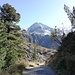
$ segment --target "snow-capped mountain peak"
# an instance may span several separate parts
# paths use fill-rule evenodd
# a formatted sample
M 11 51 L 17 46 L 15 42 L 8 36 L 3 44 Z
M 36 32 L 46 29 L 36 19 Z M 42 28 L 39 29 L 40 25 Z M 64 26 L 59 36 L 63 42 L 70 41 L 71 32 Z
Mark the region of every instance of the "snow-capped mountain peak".
M 50 34 L 50 32 L 54 29 L 49 27 L 48 26 L 41 23 L 36 23 L 38 22 L 35 23 L 28 28 L 28 32 L 32 33 L 30 34 L 34 33 L 44 35 Z

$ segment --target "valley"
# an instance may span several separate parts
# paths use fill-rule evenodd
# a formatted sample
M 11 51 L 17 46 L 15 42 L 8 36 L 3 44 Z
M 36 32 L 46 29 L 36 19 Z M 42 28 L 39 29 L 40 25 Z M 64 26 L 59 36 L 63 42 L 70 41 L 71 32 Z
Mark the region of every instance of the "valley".
M 40 23 L 36 22 L 32 24 L 29 28 L 25 29 L 21 29 L 19 25 L 16 24 L 20 21 L 20 19 L 22 14 L 20 15 L 13 6 L 8 3 L 5 4 L 4 4 L 1 6 L 0 4 L 0 75 L 75 75 L 75 30 L 74 32 L 75 24 L 75 7 L 73 7 L 73 12 L 70 12 L 69 8 L 65 5 L 64 4 L 64 9 L 68 16 L 71 22 L 72 26 L 71 30 L 70 31 L 62 29 L 62 30 L 56 26 L 54 27 L 56 28 L 52 28 L 42 23 Z M 63 26 L 63 23 L 62 24 Z

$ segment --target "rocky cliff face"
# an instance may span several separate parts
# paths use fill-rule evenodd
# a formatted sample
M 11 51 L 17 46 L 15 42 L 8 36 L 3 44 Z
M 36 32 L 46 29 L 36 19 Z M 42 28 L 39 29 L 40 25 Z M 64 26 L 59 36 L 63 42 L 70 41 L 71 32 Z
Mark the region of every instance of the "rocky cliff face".
M 32 34 L 31 35 L 33 39 L 33 43 L 34 43 L 46 48 L 57 49 L 59 45 L 58 46 L 57 42 L 53 41 L 50 37 L 49 35 L 45 35 L 43 36 L 39 34 L 39 35 L 34 33 Z
M 22 31 L 21 29 L 22 35 L 23 40 L 24 38 L 24 48 L 26 55 L 25 59 L 28 61 L 32 61 L 35 60 L 39 62 L 43 62 L 49 59 L 51 55 L 52 55 L 57 51 L 53 49 L 49 49 L 44 47 L 38 46 L 37 42 L 38 43 L 41 44 L 42 45 L 47 44 L 48 45 L 46 41 L 44 43 L 43 41 L 45 39 L 45 40 L 48 39 L 43 36 L 43 39 L 43 40 L 42 39 L 41 41 L 42 36 L 41 35 L 33 34 L 28 33 L 24 28 Z M 37 43 L 35 44 L 32 43 Z M 33 36 L 33 37 L 32 38 L 32 36 Z M 33 40 L 34 39 L 36 40 Z M 39 39 L 39 40 L 38 41 L 38 39 Z M 30 42 L 31 42 L 31 43 L 30 44 Z M 40 42 L 41 42 L 41 43 L 40 43 Z M 43 42 L 43 43 L 42 43 L 42 42 Z
M 28 32 L 24 29 L 21 30 L 22 35 L 22 39 L 23 39 L 28 42 L 33 43 L 33 39 L 30 33 Z
M 67 36 L 67 38 L 66 36 L 62 42 L 62 45 L 59 47 L 58 52 L 56 55 L 51 58 L 50 59 L 49 64 L 58 74 L 59 75 L 75 75 L 75 32 L 70 32 Z
M 24 45 L 24 49 L 26 53 L 26 57 L 24 58 L 28 61 L 32 61 L 35 60 L 39 62 L 43 62 L 50 58 L 51 55 L 55 55 L 53 54 L 58 51 L 55 50 L 46 48 L 39 46 L 35 44 L 27 43 L 25 41 Z

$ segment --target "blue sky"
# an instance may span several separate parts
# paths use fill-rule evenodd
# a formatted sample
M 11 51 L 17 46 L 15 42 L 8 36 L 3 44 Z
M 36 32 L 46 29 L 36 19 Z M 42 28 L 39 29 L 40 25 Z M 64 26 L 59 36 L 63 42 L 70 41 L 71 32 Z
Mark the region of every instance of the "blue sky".
M 53 27 L 54 28 L 56 26 L 60 28 L 62 27 L 66 29 L 67 27 L 69 29 L 71 25 L 67 15 L 64 10 L 63 7 L 64 9 L 64 4 L 65 4 L 71 8 L 71 10 L 74 5 L 75 7 L 75 0 L 1 0 L 0 3 L 0 5 L 2 5 L 6 3 L 8 3 L 14 7 L 16 8 L 14 9 L 16 9 L 19 14 L 20 12 L 21 17 L 20 22 L 17 24 L 20 25 L 21 28 L 26 28 L 30 27 L 33 23 L 37 22 L 42 23 L 49 26 L 49 27 Z M 62 24 L 63 22 L 63 26 Z

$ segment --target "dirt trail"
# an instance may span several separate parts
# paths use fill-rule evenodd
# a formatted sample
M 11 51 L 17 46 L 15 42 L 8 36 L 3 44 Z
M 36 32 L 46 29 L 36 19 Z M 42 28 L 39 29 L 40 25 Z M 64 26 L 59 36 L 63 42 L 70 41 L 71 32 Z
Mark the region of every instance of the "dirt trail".
M 22 72 L 24 73 L 21 75 L 56 75 L 56 74 L 50 67 L 46 66 L 38 66 L 40 67 L 36 67 L 29 69 L 28 69 Z

